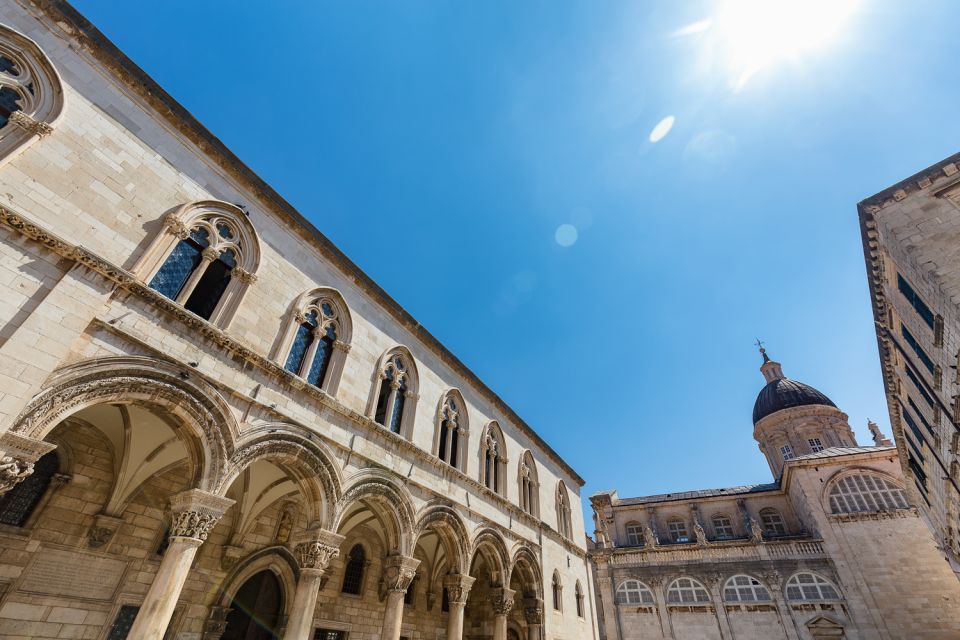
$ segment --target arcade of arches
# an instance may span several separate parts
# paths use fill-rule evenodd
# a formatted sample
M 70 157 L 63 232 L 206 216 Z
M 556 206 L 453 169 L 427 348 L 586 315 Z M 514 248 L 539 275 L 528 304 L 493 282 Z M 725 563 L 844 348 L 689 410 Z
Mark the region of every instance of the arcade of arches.
M 543 615 L 543 574 L 537 549 L 488 524 L 469 528 L 453 504 L 434 498 L 416 510 L 406 488 L 387 473 L 368 468 L 344 473 L 342 455 L 288 426 L 254 431 L 236 439 L 233 425 L 211 431 L 213 423 L 230 413 L 181 383 L 128 374 L 120 385 L 89 392 L 79 387 L 52 402 L 33 403 L 30 414 L 2 438 L 5 449 L 35 460 L 32 473 L 17 483 L 6 483 L 0 502 L 0 537 L 24 559 L 40 543 L 59 559 L 60 549 L 81 548 L 117 585 L 110 594 L 88 593 L 67 578 L 55 600 L 84 620 L 101 622 L 109 638 L 302 639 L 372 638 L 433 637 L 540 640 Z M 36 560 L 25 569 L 28 582 L 42 582 Z M 105 552 L 125 560 L 124 567 L 98 560 Z

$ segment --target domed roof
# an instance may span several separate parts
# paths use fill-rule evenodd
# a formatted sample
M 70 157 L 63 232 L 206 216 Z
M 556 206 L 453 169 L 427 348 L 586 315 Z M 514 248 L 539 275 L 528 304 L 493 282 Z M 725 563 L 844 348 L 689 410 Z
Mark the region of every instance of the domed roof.
M 817 405 L 837 407 L 830 399 L 818 390 L 806 384 L 785 378 L 776 378 L 766 384 L 758 395 L 753 410 L 753 419 L 754 425 L 765 417 L 784 409 L 802 406 Z

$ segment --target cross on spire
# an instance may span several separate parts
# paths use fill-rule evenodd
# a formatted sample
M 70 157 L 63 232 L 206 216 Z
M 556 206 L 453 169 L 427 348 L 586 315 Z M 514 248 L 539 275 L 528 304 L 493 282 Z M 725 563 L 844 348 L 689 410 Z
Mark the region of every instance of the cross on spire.
M 758 347 L 759 351 L 763 357 L 764 363 L 769 362 L 769 358 L 764 347 L 765 342 L 757 338 L 754 344 Z

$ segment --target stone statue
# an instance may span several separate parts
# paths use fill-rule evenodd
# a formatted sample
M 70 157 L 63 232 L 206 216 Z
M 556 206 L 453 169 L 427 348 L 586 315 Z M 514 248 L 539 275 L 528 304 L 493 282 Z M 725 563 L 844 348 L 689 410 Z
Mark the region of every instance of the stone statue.
M 694 526 L 694 530 L 696 538 L 696 541 L 699 546 L 707 546 L 708 544 L 707 536 L 703 527 L 699 521 L 697 521 Z
M 649 548 L 655 548 L 659 545 L 656 537 L 651 527 L 648 525 L 645 526 L 643 531 L 645 546 Z
M 763 531 L 760 525 L 756 519 L 750 518 L 750 526 L 751 540 L 755 543 L 763 543 Z

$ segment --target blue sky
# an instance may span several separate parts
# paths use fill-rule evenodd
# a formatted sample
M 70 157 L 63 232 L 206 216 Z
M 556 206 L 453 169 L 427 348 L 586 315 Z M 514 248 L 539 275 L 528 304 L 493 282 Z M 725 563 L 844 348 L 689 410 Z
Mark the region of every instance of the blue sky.
M 868 416 L 889 431 L 855 207 L 858 201 L 953 153 L 960 135 L 960 85 L 955 80 L 960 3 L 933 0 L 864 2 L 827 45 L 764 68 L 738 89 L 711 30 L 678 36 L 682 28 L 716 16 L 716 2 L 276 2 L 201 2 L 127 3 L 75 0 L 74 5 L 339 246 L 519 412 L 588 480 L 583 495 L 614 487 L 624 496 L 769 481 L 770 473 L 752 438 L 751 409 L 762 382 L 754 339 L 761 336 L 787 375 L 818 387 L 847 412 L 862 443 Z M 676 123 L 659 143 L 648 139 L 657 122 L 672 114 Z M 578 230 L 573 246 L 557 244 L 556 229 L 567 223 Z

